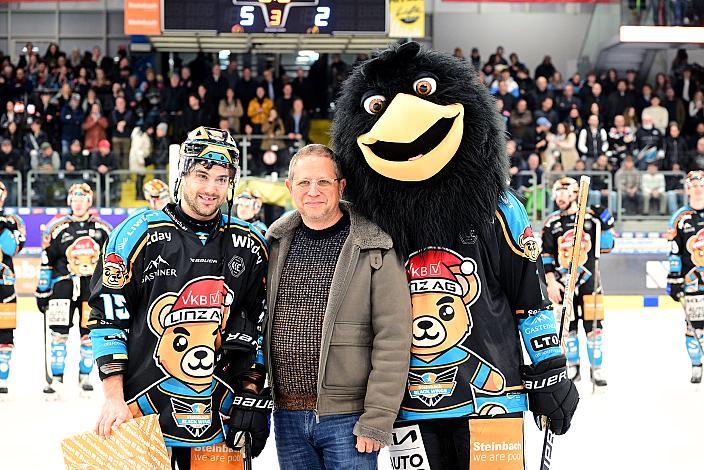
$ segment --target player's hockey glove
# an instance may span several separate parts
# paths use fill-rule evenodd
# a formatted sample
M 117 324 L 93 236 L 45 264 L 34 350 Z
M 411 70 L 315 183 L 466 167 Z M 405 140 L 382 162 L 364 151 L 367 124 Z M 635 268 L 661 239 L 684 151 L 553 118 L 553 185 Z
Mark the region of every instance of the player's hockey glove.
M 684 295 L 684 290 L 682 282 L 677 284 L 668 283 L 667 290 L 670 296 L 674 301 L 679 302 Z
M 47 310 L 48 310 L 49 302 L 50 300 L 48 296 L 46 297 L 36 297 L 36 300 L 37 306 L 41 313 L 46 314 Z
M 249 433 L 251 437 L 251 449 L 252 457 L 257 457 L 264 449 L 270 430 L 269 421 L 273 406 L 273 401 L 270 388 L 266 387 L 259 394 L 246 390 L 242 390 L 234 396 L 232 405 L 229 411 L 229 427 L 226 438 L 226 444 L 233 449 L 241 448 L 244 444 L 243 433 Z
M 14 218 L 2 216 L 1 218 L 0 216 L 0 232 L 7 228 L 8 229 L 12 231 L 17 230 L 17 224 Z
M 601 222 L 602 226 L 605 226 L 607 229 L 612 227 L 614 222 L 612 215 L 606 207 L 598 205 L 590 207 L 594 214 Z
M 563 355 L 545 360 L 536 365 L 525 365 L 521 367 L 522 378 L 528 394 L 529 408 L 534 415 L 538 427 L 542 429 L 541 422 L 541 416 L 548 417 L 550 429 L 556 434 L 560 435 L 566 433 L 570 426 L 571 420 L 579 401 L 579 394 L 573 382 L 567 376 L 566 359 Z

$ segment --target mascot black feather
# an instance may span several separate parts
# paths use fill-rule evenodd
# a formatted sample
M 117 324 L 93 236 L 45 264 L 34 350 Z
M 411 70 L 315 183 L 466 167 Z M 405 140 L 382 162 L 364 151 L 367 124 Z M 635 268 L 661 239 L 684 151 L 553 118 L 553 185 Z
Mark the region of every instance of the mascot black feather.
M 418 426 L 424 442 L 424 457 L 433 469 L 470 468 L 470 433 L 473 449 L 486 449 L 485 462 L 502 462 L 504 469 L 523 469 L 523 413 L 530 409 L 535 416 L 548 415 L 551 429 L 558 434 L 566 432 L 579 399 L 575 386 L 566 376 L 565 359 L 558 342 L 554 315 L 541 287 L 540 254 L 525 209 L 514 195 L 507 191 L 508 169 L 503 131 L 493 100 L 468 63 L 442 53 L 422 49 L 416 42 L 387 48 L 356 68 L 344 84 L 337 105 L 331 141 L 347 181 L 346 195 L 359 212 L 388 232 L 406 263 L 406 270 L 413 308 L 413 335 L 408 380 L 396 427 Z M 521 338 L 533 364 L 523 365 Z M 442 446 L 453 441 L 452 452 Z M 504 448 L 506 441 L 512 444 L 510 451 Z M 468 420 L 479 416 L 492 419 Z
M 346 176 L 356 183 L 345 194 L 361 213 L 376 221 L 393 238 L 397 251 L 404 255 L 425 246 L 447 246 L 464 230 L 493 219 L 499 197 L 507 187 L 508 164 L 502 127 L 486 87 L 481 84 L 471 66 L 448 55 L 420 49 L 418 43 L 411 42 L 385 51 L 355 69 L 344 85 L 342 94 L 337 102 L 332 142 Z

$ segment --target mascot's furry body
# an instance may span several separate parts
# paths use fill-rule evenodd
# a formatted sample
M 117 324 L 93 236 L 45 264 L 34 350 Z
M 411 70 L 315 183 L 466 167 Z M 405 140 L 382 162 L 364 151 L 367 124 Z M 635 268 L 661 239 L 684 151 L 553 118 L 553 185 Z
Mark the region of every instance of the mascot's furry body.
M 414 42 L 386 50 L 356 69 L 346 83 L 338 102 L 333 131 L 333 145 L 348 181 L 347 196 L 360 211 L 392 235 L 397 251 L 405 257 L 414 318 L 412 355 L 408 384 L 399 417 L 399 428 L 418 424 L 432 468 L 482 468 L 523 469 L 523 412 L 529 408 L 522 372 L 521 336 L 533 363 L 561 362 L 555 373 L 564 371 L 564 358 L 558 344 L 555 321 L 546 296 L 542 296 L 537 261 L 539 254 L 524 208 L 516 198 L 506 191 L 507 168 L 502 131 L 489 94 L 469 66 L 447 55 L 423 50 Z M 567 428 L 577 400 L 576 392 L 568 397 L 574 405 L 565 418 Z

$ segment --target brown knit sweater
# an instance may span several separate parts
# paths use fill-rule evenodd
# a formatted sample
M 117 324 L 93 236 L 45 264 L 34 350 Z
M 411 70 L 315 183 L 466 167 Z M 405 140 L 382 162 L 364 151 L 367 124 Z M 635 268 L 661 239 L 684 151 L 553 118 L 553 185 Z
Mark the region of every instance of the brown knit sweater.
M 334 272 L 341 249 L 349 234 L 350 226 L 349 215 L 345 213 L 344 217 L 333 226 L 323 230 L 313 230 L 303 225 L 298 228 L 293 238 L 280 279 L 273 316 L 271 351 L 276 408 L 290 410 L 315 410 L 317 395 L 317 383 L 323 320 Z

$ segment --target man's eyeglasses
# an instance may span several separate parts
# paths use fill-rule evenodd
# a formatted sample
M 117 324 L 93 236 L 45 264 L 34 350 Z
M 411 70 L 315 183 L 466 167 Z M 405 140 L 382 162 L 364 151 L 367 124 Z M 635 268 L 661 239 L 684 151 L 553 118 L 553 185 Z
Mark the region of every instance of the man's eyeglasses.
M 300 179 L 293 182 L 295 188 L 302 190 L 308 190 L 312 185 L 316 185 L 319 189 L 323 190 L 331 188 L 334 184 L 336 182 L 340 180 L 340 178 L 336 178 L 330 179 L 324 178 L 322 179 Z

